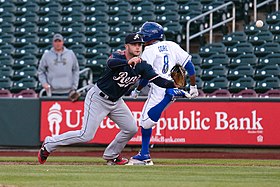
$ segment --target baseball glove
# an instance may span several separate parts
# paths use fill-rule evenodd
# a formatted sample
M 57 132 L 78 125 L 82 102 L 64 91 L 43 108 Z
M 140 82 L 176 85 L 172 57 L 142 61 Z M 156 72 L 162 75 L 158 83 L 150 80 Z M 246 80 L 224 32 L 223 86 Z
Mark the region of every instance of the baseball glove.
M 171 76 L 175 83 L 181 87 L 185 87 L 186 85 L 186 74 L 185 76 L 186 71 L 185 70 L 181 65 L 177 64 L 171 69 Z
M 72 90 L 69 92 L 68 99 L 71 100 L 73 102 L 77 101 L 79 99 L 80 95 L 81 94 L 76 91 L 76 90 Z

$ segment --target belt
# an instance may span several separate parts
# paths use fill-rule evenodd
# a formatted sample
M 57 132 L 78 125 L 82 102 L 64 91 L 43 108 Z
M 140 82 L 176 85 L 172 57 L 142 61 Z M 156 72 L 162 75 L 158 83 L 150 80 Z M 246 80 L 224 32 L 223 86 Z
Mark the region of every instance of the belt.
M 102 92 L 100 92 L 99 95 L 105 99 L 109 100 L 113 102 L 117 101 L 118 99 L 119 98 L 116 99 L 109 96 Z

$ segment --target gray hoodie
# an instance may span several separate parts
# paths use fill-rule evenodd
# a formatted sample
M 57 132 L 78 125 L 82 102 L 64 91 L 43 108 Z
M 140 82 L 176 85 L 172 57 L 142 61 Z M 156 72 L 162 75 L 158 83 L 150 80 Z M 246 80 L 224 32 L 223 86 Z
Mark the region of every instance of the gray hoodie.
M 65 46 L 64 49 L 62 53 L 57 53 L 52 47 L 50 51 L 46 51 L 43 55 L 40 61 L 38 69 L 38 75 L 39 81 L 43 84 L 48 83 L 51 87 L 52 94 L 53 93 L 68 93 L 72 89 L 77 89 L 79 80 L 79 65 L 76 57 L 73 51 L 68 49 Z

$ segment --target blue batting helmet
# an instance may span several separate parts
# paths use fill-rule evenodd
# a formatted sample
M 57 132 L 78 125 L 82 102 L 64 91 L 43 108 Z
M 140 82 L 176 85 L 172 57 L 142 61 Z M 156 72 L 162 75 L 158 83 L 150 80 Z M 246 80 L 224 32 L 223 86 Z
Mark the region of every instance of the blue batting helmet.
M 144 42 L 148 42 L 152 40 L 163 40 L 164 35 L 164 31 L 162 26 L 159 24 L 155 22 L 145 22 L 142 26 L 137 33 L 141 35 L 142 35 Z

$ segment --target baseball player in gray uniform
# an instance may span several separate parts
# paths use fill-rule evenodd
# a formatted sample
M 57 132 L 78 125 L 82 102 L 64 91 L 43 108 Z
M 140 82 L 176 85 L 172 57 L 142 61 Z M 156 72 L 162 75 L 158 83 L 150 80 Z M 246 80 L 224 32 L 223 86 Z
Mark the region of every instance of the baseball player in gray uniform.
M 88 92 L 84 104 L 84 118 L 81 130 L 67 132 L 63 134 L 51 137 L 47 136 L 44 141 L 41 148 L 38 153 L 38 160 L 42 165 L 46 161 L 48 156 L 59 146 L 87 142 L 93 139 L 98 128 L 103 119 L 107 116 L 120 127 L 120 131 L 112 142 L 108 146 L 105 150 L 103 157 L 107 162 L 108 165 L 123 165 L 128 163 L 128 159 L 121 157 L 120 154 L 128 142 L 137 132 L 138 128 L 131 112 L 121 97 L 129 90 L 130 86 L 134 84 L 138 80 L 142 78 L 147 79 L 160 87 L 169 88 L 177 87 L 174 82 L 160 77 L 153 69 L 151 65 L 148 64 L 139 57 L 142 50 L 142 46 L 143 40 L 141 36 L 133 33 L 126 36 L 125 41 L 125 51 L 115 52 L 110 56 L 107 62 L 107 68 L 104 74 Z

